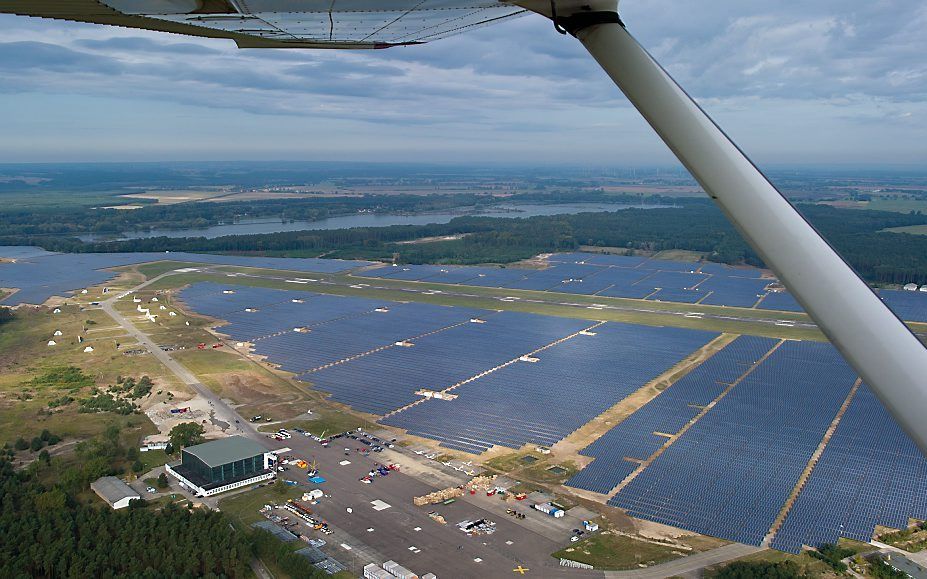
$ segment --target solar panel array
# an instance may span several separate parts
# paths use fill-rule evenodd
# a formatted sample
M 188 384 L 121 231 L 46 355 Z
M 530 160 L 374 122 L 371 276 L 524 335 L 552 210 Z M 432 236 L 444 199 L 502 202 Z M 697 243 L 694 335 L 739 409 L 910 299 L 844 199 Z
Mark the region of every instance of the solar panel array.
M 432 399 L 404 410 L 385 419 L 385 424 L 402 428 L 413 434 L 441 441 L 442 445 L 469 452 L 481 453 L 496 445 L 519 448 L 528 443 L 546 445 L 554 444 L 673 366 L 693 351 L 715 338 L 717 334 L 703 331 L 609 323 L 591 329 L 588 335 L 581 334 L 536 354 L 537 361 L 520 361 L 468 383 L 453 391 L 458 397 L 452 400 Z
M 200 283 L 184 290 L 180 297 L 197 311 L 229 320 L 226 331 L 337 400 L 362 411 L 386 416 L 382 422 L 434 440 L 446 447 L 478 454 L 495 445 L 518 449 L 526 444 L 553 445 L 716 336 L 702 331 L 583 321 L 512 312 L 493 312 L 411 303 L 396 303 L 263 288 L 235 287 L 230 294 L 222 284 Z M 595 460 L 566 483 L 571 486 L 607 494 L 625 483 L 608 504 L 626 509 L 633 516 L 745 543 L 761 544 L 858 378 L 830 344 L 740 336 L 581 451 Z M 857 392 L 773 542 L 774 547 L 795 552 L 804 544 L 816 545 L 843 536 L 867 541 L 875 525 L 904 526 L 909 517 L 927 518 L 927 463 L 864 384 Z M 449 392 L 454 399 L 422 399 L 419 389 Z M 536 361 L 518 358 L 531 352 Z
M 596 459 L 571 478 L 566 485 L 601 493 L 608 493 L 636 468 L 638 463 L 625 459 L 645 460 L 666 442 L 668 438 L 653 433 L 675 435 L 728 385 L 738 378 L 776 344 L 777 340 L 748 336 L 741 336 L 697 367 L 583 450 L 582 454 Z
M 19 288 L 17 292 L 0 303 L 15 304 L 23 303 L 40 304 L 53 296 L 64 296 L 75 290 L 104 283 L 116 275 L 103 269 L 128 265 L 165 260 L 203 264 L 239 266 L 302 272 L 336 273 L 370 264 L 368 262 L 306 258 L 271 258 L 182 253 L 101 253 L 58 254 L 20 247 L 0 247 L 0 256 L 15 258 L 15 263 L 0 263 L 0 287 Z
M 766 289 L 774 280 L 762 278 L 760 269 L 729 266 L 715 263 L 674 261 L 631 256 L 577 253 L 552 254 L 548 259 L 550 267 L 543 269 L 418 265 L 384 267 L 364 272 L 362 276 L 389 279 L 567 293 L 672 302 L 799 312 L 803 309 L 788 292 Z M 884 302 L 905 320 L 927 322 L 927 292 L 879 290 Z
M 803 545 L 815 546 L 836 542 L 840 536 L 866 542 L 871 540 L 876 524 L 894 528 L 906 528 L 910 519 L 927 520 L 927 460 L 904 433 L 867 386 L 862 385 L 856 395 L 773 541 L 772 547 L 798 554 Z
M 588 321 L 560 318 L 513 312 L 501 312 L 485 318 L 485 323 L 468 323 L 414 340 L 411 347 L 394 347 L 379 351 L 347 363 L 320 370 L 302 378 L 310 380 L 315 388 L 332 393 L 332 398 L 365 412 L 384 414 L 421 399 L 415 392 L 420 389 L 442 390 L 578 331 L 590 325 Z
M 609 503 L 628 510 L 632 515 L 710 535 L 756 545 L 764 538 L 857 378 L 830 344 L 803 342 L 786 342 L 775 350 L 710 410 L 613 498 Z

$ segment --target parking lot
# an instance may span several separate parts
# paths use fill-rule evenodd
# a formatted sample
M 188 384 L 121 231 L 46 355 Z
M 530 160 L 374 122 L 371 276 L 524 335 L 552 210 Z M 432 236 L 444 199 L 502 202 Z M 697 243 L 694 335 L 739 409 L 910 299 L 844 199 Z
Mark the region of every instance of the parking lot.
M 601 577 L 603 573 L 562 568 L 550 554 L 569 543 L 573 521 L 557 520 L 530 508 L 526 501 L 514 502 L 486 496 L 485 492 L 460 497 L 450 504 L 414 506 L 412 499 L 440 488 L 398 471 L 389 471 L 389 475 L 373 477 L 370 485 L 360 481 L 376 466 L 399 460 L 408 464 L 416 460 L 415 471 L 437 470 L 424 459 L 387 451 L 364 456 L 359 450 L 368 448 L 355 439 L 343 438 L 333 440 L 328 448 L 309 438 L 295 433 L 285 441 L 267 441 L 270 448 L 291 448 L 283 454 L 304 459 L 311 465 L 315 464 L 327 482 L 320 484 L 308 483 L 306 470 L 293 466 L 278 474 L 279 478 L 297 482 L 301 490 L 322 489 L 326 494 L 316 505 L 308 505 L 317 516 L 328 523 L 334 534 L 323 535 L 300 522 L 300 533 L 326 539 L 325 551 L 357 571 L 368 562 L 381 563 L 391 559 L 420 574 L 430 572 L 447 577 L 510 577 L 517 566 L 529 569 L 527 573 L 547 577 Z M 493 521 L 494 533 L 471 536 L 459 529 L 459 522 Z M 524 520 L 505 513 L 509 508 L 526 514 Z M 434 472 L 434 480 L 454 479 L 446 473 Z M 436 521 L 429 513 L 443 517 L 445 524 Z M 458 484 L 470 479 L 461 473 Z

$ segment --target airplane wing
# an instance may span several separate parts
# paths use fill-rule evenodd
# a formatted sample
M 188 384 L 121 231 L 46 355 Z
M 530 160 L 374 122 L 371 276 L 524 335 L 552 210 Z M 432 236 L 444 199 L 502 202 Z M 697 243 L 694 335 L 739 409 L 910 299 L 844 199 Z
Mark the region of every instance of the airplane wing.
M 0 12 L 175 33 L 193 36 L 232 39 L 241 48 L 376 48 L 423 43 L 529 13 L 520 7 L 495 0 L 2 0 L 0 4 Z

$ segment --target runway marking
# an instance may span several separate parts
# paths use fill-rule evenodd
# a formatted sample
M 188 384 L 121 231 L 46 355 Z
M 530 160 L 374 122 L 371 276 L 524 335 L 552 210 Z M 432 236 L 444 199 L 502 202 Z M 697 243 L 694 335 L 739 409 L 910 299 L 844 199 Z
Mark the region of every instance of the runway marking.
M 379 499 L 370 502 L 371 506 L 372 504 L 375 511 L 381 511 L 386 509 L 391 508 L 391 505 Z
M 517 566 L 517 567 L 513 569 L 513 572 L 523 575 L 531 569 L 527 568 L 526 568 L 520 565 Z

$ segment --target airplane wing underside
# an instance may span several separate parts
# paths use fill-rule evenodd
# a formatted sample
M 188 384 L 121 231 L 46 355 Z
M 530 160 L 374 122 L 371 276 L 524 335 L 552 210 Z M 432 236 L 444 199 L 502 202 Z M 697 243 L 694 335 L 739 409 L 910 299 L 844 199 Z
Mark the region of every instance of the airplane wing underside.
M 194 36 L 232 39 L 242 48 L 378 48 L 421 43 L 457 34 L 481 26 L 526 14 L 523 8 L 495 0 L 2 0 L 0 4 L 0 12 L 177 33 Z

